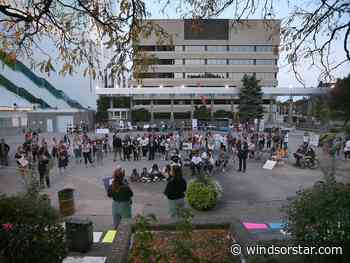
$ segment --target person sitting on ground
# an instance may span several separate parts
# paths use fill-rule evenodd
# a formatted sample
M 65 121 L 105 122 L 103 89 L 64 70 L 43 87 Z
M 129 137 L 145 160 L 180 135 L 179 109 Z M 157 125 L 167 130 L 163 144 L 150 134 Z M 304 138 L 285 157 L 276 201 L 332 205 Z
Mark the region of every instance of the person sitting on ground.
M 202 160 L 200 156 L 199 155 L 198 151 L 195 151 L 193 154 L 192 159 L 191 157 L 191 161 L 190 168 L 191 166 L 192 176 L 196 175 L 195 174 L 197 169 L 198 174 L 200 173 L 202 164 Z
M 159 169 L 158 165 L 157 164 L 153 164 L 152 168 L 149 171 L 149 175 L 152 181 L 156 181 L 165 179 L 165 177 L 164 177 Z
M 134 168 L 131 174 L 130 178 L 131 182 L 138 182 L 140 179 L 141 178 L 139 173 L 138 172 L 136 168 Z
M 180 154 L 177 148 L 174 152 L 170 159 L 171 161 L 171 165 L 176 165 L 182 167 L 181 155 Z
M 145 182 L 151 181 L 149 174 L 146 167 L 144 167 L 141 174 L 141 179 L 144 183 Z

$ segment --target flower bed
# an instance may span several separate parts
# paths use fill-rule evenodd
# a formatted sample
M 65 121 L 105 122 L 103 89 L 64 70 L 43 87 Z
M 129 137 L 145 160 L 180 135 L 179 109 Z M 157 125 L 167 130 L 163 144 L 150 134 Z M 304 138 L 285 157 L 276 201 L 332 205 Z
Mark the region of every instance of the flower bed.
M 216 263 L 235 262 L 233 257 L 230 253 L 229 247 L 233 244 L 232 243 L 228 229 L 205 229 L 203 230 L 193 230 L 190 234 L 189 238 L 190 242 L 186 244 L 186 248 L 183 250 L 176 246 L 176 242 L 182 238 L 182 233 L 175 231 L 155 231 L 151 233 L 153 237 L 151 243 L 152 249 L 155 253 L 154 258 L 159 255 L 163 255 L 163 258 L 158 262 L 167 262 L 174 263 L 179 262 L 179 253 L 188 254 L 188 250 L 192 253 L 192 257 L 196 258 L 199 262 L 209 262 Z M 139 257 L 137 251 L 143 243 L 138 239 L 134 240 L 130 255 L 129 262 L 138 263 L 144 263 L 143 259 Z

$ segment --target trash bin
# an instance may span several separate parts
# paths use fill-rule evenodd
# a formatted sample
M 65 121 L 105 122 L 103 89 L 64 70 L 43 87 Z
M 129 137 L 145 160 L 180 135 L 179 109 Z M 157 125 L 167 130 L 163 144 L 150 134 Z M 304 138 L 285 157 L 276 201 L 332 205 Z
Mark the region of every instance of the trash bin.
M 90 250 L 93 243 L 93 225 L 90 219 L 85 219 L 71 218 L 66 221 L 66 238 L 68 247 L 70 251 L 75 252 L 85 253 L 89 251 Z
M 62 216 L 69 216 L 73 215 L 75 211 L 74 194 L 74 189 L 67 188 L 58 192 L 59 208 L 60 212 Z

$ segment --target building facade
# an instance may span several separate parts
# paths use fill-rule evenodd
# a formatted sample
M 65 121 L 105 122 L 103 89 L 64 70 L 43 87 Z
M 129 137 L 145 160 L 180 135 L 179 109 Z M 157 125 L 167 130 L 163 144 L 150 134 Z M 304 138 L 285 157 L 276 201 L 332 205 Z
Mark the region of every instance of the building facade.
M 197 21 L 191 20 L 151 20 L 159 25 L 172 36 L 171 44 L 165 44 L 159 45 L 157 37 L 153 35 L 140 40 L 136 48 L 147 56 L 153 56 L 154 62 L 142 71 L 135 72 L 130 80 L 128 90 L 138 89 L 138 93 L 130 92 L 130 110 L 144 108 L 150 111 L 152 121 L 162 116 L 169 116 L 170 120 L 181 118 L 193 118 L 193 112 L 196 107 L 204 104 L 210 108 L 212 114 L 218 110 L 233 112 L 237 111 L 238 94 L 229 95 L 221 90 L 241 88 L 241 80 L 245 74 L 254 75 L 259 79 L 261 87 L 277 87 L 277 82 L 280 34 L 280 20 L 243 20 L 239 23 L 225 19 L 213 19 Z M 125 96 L 125 92 L 118 94 L 110 92 L 111 100 L 109 112 L 110 119 L 119 120 L 124 118 L 130 118 L 130 114 L 119 112 L 117 103 L 113 102 L 113 97 Z M 267 111 L 271 110 L 270 101 L 275 99 L 269 96 L 264 96 L 264 103 Z M 156 89 L 167 89 L 167 93 L 158 93 Z M 143 62 L 134 60 L 134 64 Z M 193 92 L 182 92 L 192 90 Z

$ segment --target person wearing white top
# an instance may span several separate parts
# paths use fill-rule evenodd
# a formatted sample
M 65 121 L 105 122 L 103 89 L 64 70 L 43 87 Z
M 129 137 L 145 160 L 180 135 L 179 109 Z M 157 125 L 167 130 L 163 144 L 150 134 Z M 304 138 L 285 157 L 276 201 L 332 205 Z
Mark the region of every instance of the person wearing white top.
M 350 159 L 350 139 L 348 139 L 345 144 L 344 151 L 344 156 L 345 160 L 346 160 Z
M 284 137 L 284 149 L 286 150 L 288 148 L 289 136 L 287 132 Z
M 192 156 L 191 163 L 191 167 L 192 175 L 194 176 L 196 171 L 196 169 L 199 174 L 201 169 L 202 160 L 198 153 L 197 152 Z

